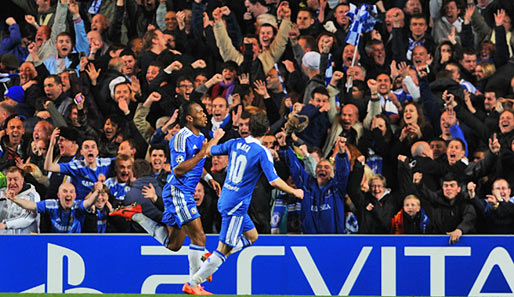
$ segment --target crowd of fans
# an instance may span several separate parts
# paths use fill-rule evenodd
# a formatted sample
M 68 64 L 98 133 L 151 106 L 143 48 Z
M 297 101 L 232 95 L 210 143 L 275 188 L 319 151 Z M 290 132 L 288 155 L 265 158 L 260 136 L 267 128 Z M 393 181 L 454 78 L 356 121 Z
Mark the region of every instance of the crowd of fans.
M 217 128 L 226 131 L 221 143 L 232 138 L 249 136 L 249 115 L 263 112 L 272 124 L 261 144 L 270 150 L 278 175 L 306 193 L 302 201 L 273 189 L 263 177 L 255 189 L 249 213 L 259 233 L 450 234 L 450 242 L 456 242 L 463 233 L 496 234 L 514 232 L 514 200 L 510 191 L 514 183 L 514 32 L 512 24 L 514 4 L 511 0 L 418 0 L 373 1 L 317 0 L 79 0 L 8 0 L 2 16 L 0 83 L 5 92 L 0 107 L 0 169 L 3 173 L 0 179 L 0 231 L 5 233 L 54 232 L 143 232 L 140 225 L 107 215 L 117 206 L 139 203 L 147 216 L 160 223 L 163 207 L 161 190 L 170 171 L 168 143 L 184 122 L 179 107 L 189 100 L 201 104 L 209 121 L 203 133 L 209 139 Z M 206 162 L 207 174 L 194 193 L 206 233 L 217 233 L 221 219 L 216 208 L 218 197 L 208 183 L 211 178 L 223 185 L 229 157 L 216 155 Z M 345 41 L 352 23 L 350 12 L 363 3 L 377 5 L 375 30 L 362 35 L 357 47 Z

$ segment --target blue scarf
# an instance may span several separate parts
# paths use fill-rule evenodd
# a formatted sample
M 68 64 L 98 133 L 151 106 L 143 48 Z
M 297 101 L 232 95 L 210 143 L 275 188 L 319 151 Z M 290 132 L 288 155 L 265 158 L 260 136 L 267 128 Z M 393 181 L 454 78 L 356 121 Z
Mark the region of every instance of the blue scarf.
M 211 119 L 211 123 L 213 124 L 213 127 L 209 133 L 210 136 L 212 139 L 214 130 L 218 129 L 223 128 L 228 124 L 231 119 L 231 118 L 230 114 L 226 114 L 228 115 L 220 123 L 215 120 L 213 116 Z
M 415 47 L 419 45 L 424 46 L 424 41 L 423 43 L 424 38 L 423 38 L 419 41 L 415 41 L 411 38 L 409 36 L 409 46 L 406 55 L 406 57 L 408 60 L 412 60 L 412 52 Z
M 427 229 L 430 223 L 430 219 L 429 218 L 426 214 L 424 210 L 421 207 L 420 212 L 420 216 L 421 214 L 420 221 L 420 230 L 421 234 L 425 234 L 427 233 Z

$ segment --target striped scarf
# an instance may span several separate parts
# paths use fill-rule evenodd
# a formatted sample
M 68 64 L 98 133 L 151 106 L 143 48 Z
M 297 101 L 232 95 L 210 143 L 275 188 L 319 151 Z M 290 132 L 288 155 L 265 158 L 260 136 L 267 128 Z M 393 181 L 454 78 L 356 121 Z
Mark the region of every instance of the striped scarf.
M 405 234 L 403 216 L 404 212 L 402 208 L 394 217 L 393 216 L 392 223 L 391 234 Z M 427 233 L 427 229 L 430 223 L 430 220 L 426 214 L 423 209 L 420 209 L 420 234 L 425 234 Z

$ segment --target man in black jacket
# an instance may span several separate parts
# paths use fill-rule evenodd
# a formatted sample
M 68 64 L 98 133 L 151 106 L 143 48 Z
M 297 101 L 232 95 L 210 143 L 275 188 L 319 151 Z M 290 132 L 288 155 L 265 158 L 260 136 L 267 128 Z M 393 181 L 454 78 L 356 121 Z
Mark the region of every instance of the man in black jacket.
M 416 186 L 422 200 L 423 207 L 428 210 L 429 216 L 432 220 L 435 232 L 437 233 L 450 235 L 449 244 L 456 244 L 463 234 L 473 233 L 475 229 L 476 213 L 474 207 L 460 195 L 461 188 L 459 185 L 457 177 L 453 173 L 448 173 L 443 179 L 442 188 L 442 192 L 434 192 L 426 188 L 422 183 L 423 173 L 416 172 L 413 176 L 413 182 Z

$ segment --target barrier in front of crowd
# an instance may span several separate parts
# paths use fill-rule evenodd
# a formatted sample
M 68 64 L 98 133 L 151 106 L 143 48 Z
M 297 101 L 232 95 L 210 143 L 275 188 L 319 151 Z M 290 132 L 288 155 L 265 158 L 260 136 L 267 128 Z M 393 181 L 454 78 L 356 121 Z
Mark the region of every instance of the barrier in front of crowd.
M 218 294 L 336 295 L 375 295 L 392 296 L 396 295 L 441 296 L 514 296 L 514 264 L 512 258 L 514 250 L 514 236 L 464 236 L 457 245 L 448 246 L 448 236 L 305 236 L 261 236 L 255 245 L 229 257 L 214 276 L 214 282 L 205 284 L 206 289 Z M 2 256 L 3 276 L 0 285 L 0 292 L 67 293 L 181 293 L 181 287 L 188 279 L 187 245 L 178 252 L 174 253 L 161 246 L 149 235 L 78 235 L 6 235 L 0 237 L 0 249 Z M 207 248 L 211 250 L 217 246 L 217 236 L 209 235 L 207 239 Z

